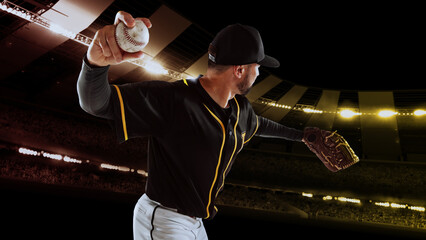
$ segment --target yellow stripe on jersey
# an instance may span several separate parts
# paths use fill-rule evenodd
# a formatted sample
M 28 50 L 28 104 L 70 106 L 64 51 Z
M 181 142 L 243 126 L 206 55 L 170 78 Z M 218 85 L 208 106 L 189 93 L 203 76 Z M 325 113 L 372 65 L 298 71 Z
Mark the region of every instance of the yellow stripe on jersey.
M 243 143 L 245 144 L 249 142 L 256 133 L 258 129 L 259 125 L 258 117 L 256 114 L 256 119 L 257 123 L 254 133 L 248 138 L 250 139 L 248 139 Z
M 122 124 L 123 128 L 124 136 L 125 141 L 129 140 L 128 139 L 127 129 L 126 122 L 125 114 L 124 105 L 120 89 L 119 88 L 117 85 L 113 85 L 116 89 L 119 100 L 121 112 Z
M 210 207 L 212 196 L 212 192 L 217 179 L 218 174 L 222 156 L 224 146 L 225 142 L 226 133 L 225 132 L 225 128 L 221 120 L 204 104 L 205 107 L 220 125 L 222 129 L 223 137 L 223 138 L 217 164 L 214 178 L 209 192 L 209 200 L 206 208 L 207 214 L 206 219 L 210 217 L 209 207 Z
M 235 103 L 236 101 L 237 109 L 237 118 L 236 122 L 234 126 L 234 137 L 235 141 L 234 145 L 234 149 L 229 160 L 227 165 L 224 171 L 223 170 L 222 179 L 222 183 L 218 190 L 216 194 L 216 198 L 217 196 L 222 188 L 223 188 L 225 181 L 225 175 L 231 162 L 234 155 L 236 151 L 238 143 L 238 140 L 236 130 L 237 124 L 238 126 L 240 112 L 240 108 L 238 102 L 234 96 Z M 244 145 L 243 141 L 241 144 Z

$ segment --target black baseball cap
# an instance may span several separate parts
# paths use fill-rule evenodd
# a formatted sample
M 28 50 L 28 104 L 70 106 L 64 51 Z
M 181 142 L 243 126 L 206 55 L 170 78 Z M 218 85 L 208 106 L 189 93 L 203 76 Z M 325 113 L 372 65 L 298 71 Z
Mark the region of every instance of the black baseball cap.
M 276 68 L 280 66 L 280 64 L 278 60 L 265 54 L 262 40 L 259 31 L 253 27 L 236 23 L 238 24 L 230 25 L 221 30 L 214 38 L 209 47 L 209 59 L 216 64 L 225 65 L 243 65 L 256 63 L 262 66 Z

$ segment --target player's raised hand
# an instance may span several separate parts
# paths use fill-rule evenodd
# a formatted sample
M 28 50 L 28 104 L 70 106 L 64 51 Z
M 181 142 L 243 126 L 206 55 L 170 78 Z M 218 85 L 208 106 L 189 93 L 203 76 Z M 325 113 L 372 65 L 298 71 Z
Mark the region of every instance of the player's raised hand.
M 119 11 L 116 15 L 114 25 L 106 25 L 101 29 L 97 31 L 93 40 L 89 47 L 87 54 L 87 58 L 90 64 L 98 66 L 102 66 L 113 65 L 121 63 L 122 61 L 135 59 L 143 57 L 143 52 L 141 51 L 134 53 L 128 53 L 121 50 L 118 45 L 115 38 L 115 29 L 116 25 L 120 22 L 124 22 L 125 26 L 132 28 L 135 24 L 135 19 L 128 13 L 123 11 Z M 136 18 L 144 22 L 149 29 L 152 25 L 149 19 L 145 18 Z

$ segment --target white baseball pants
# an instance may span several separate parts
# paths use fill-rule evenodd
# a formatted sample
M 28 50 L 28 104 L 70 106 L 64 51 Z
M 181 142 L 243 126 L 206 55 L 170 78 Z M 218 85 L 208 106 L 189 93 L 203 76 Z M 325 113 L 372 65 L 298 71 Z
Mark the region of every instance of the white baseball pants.
M 164 207 L 159 203 L 152 200 L 144 193 L 137 203 L 134 210 L 133 225 L 133 234 L 135 240 L 171 239 L 182 240 L 208 240 L 208 238 L 201 218 L 195 218 L 178 213 L 177 210 Z

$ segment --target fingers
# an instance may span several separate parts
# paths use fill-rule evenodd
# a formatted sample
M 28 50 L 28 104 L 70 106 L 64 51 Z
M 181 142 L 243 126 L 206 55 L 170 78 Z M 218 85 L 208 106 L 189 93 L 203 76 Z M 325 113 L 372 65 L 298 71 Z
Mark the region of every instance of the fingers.
M 123 59 L 121 50 L 118 45 L 115 39 L 115 26 L 113 25 L 109 25 L 107 26 L 106 26 L 100 31 L 99 36 L 99 42 L 102 49 L 103 55 L 107 58 L 112 56 L 118 64 Z
M 113 63 L 109 63 L 111 64 L 119 63 L 123 61 L 130 60 L 143 57 L 144 53 L 141 51 L 134 53 L 128 53 L 121 50 L 116 41 L 115 36 L 115 26 L 113 25 L 108 25 L 110 26 L 105 26 L 102 30 L 98 31 L 97 36 L 98 36 L 100 48 L 102 49 L 102 53 L 106 59 L 115 60 L 115 62 Z
M 149 28 L 153 27 L 152 26 L 152 25 L 151 21 L 147 18 L 137 18 L 135 19 L 140 20 L 145 23 L 145 25 Z
M 123 56 L 123 61 L 131 60 L 136 59 L 142 59 L 144 57 L 144 53 L 141 51 L 133 53 L 124 53 Z
M 152 23 L 151 22 L 148 18 L 133 18 L 131 14 L 128 13 L 123 11 L 119 11 L 116 15 L 114 23 L 115 25 L 119 23 L 121 21 L 122 23 L 123 21 L 126 26 L 131 28 L 134 27 L 136 19 L 143 21 L 148 28 L 150 28 L 152 27 Z
M 114 23 L 116 26 L 120 21 L 123 22 L 128 27 L 133 28 L 135 24 L 135 20 L 132 16 L 132 15 L 128 13 L 123 11 L 119 11 L 116 15 Z
M 112 30 L 106 32 L 106 39 L 108 43 L 109 48 L 116 61 L 118 63 L 122 61 L 122 52 L 117 43 L 115 37 L 115 26 L 113 26 Z
M 119 22 L 123 22 L 129 27 L 134 27 L 135 23 L 135 19 L 128 13 L 123 11 L 119 11 L 116 16 L 114 25 L 108 25 L 97 31 L 92 44 L 89 46 L 88 57 L 89 61 L 92 60 L 92 62 L 98 65 L 118 64 L 124 60 L 129 60 L 143 57 L 143 52 L 131 53 L 127 53 L 121 50 L 116 41 L 115 36 L 115 30 L 116 26 Z M 148 18 L 137 18 L 139 20 L 143 21 L 149 29 L 152 25 Z
M 102 52 L 105 57 L 109 57 L 111 56 L 111 52 L 105 37 L 105 32 L 101 30 L 96 33 L 95 40 L 98 39 L 100 48 L 101 48 Z

